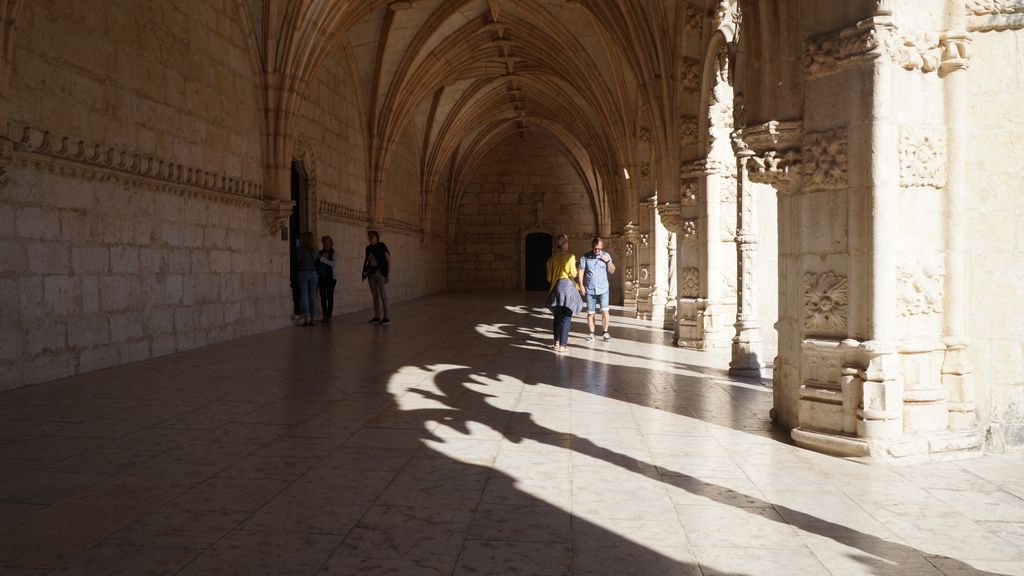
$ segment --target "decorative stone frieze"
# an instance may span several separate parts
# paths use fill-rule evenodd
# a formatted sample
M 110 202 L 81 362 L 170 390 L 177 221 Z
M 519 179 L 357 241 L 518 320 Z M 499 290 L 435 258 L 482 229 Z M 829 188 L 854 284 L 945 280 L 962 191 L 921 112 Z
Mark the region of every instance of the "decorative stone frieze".
M 105 180 L 113 178 L 127 180 L 150 189 L 184 195 L 199 196 L 212 201 L 258 205 L 263 199 L 263 187 L 257 183 L 167 161 L 100 144 L 86 144 L 83 140 L 73 141 L 67 137 L 58 137 L 47 131 L 31 127 L 23 127 L 21 138 L 13 143 L 15 160 L 83 178 Z
M 849 65 L 861 61 L 878 57 L 883 49 L 883 41 L 873 21 L 869 19 L 854 26 L 812 37 L 806 42 L 804 50 L 804 67 L 806 75 L 812 77 L 822 76 L 839 72 Z
M 698 223 L 696 219 L 686 219 L 682 221 L 681 235 L 682 241 L 694 241 L 698 239 Z
M 649 162 L 642 162 L 640 168 L 640 175 L 645 178 L 650 176 L 651 172 L 651 167 Z
M 688 178 L 680 181 L 681 204 L 684 206 L 696 206 L 698 203 L 697 195 L 699 186 L 699 180 L 696 178 Z
M 1018 30 L 1024 29 L 1024 0 L 967 0 L 966 7 L 970 17 L 967 30 L 980 32 Z
M 929 187 L 940 188 L 945 186 L 946 176 L 946 145 L 945 136 L 940 130 L 922 127 L 902 127 L 899 147 L 900 169 L 900 185 L 906 187 Z
M 341 222 L 349 222 L 358 225 L 365 225 L 368 221 L 368 213 L 364 210 L 359 210 L 338 204 L 327 202 L 319 202 L 319 213 L 330 220 Z
M 897 266 L 897 291 L 900 315 L 905 317 L 938 314 L 943 312 L 943 289 L 945 278 L 944 264 L 937 258 L 930 258 L 919 256 L 906 259 Z
M 700 63 L 697 59 L 689 58 L 683 58 L 680 65 L 680 78 L 683 89 L 691 93 L 699 91 L 701 82 L 701 68 Z
M 679 119 L 680 137 L 680 143 L 683 145 L 689 145 L 696 144 L 698 140 L 698 122 L 696 117 L 690 116 L 684 116 Z
M 647 147 L 651 145 L 651 132 L 648 127 L 642 127 L 639 132 L 638 139 L 641 145 Z
M 708 173 L 708 161 L 705 159 L 696 159 L 698 160 L 685 161 L 680 164 L 680 177 L 681 181 L 691 178 L 698 178 Z
M 848 282 L 847 277 L 830 272 L 819 273 L 806 273 L 804 277 L 804 329 L 807 336 L 834 337 L 842 337 L 846 336 L 847 314 L 847 298 Z
M 700 291 L 700 273 L 698 268 L 690 267 L 682 270 L 680 277 L 679 296 L 686 298 L 695 298 L 699 297 Z
M 804 190 L 842 189 L 848 186 L 847 167 L 847 135 L 844 127 L 826 132 L 806 135 L 803 144 L 803 160 Z

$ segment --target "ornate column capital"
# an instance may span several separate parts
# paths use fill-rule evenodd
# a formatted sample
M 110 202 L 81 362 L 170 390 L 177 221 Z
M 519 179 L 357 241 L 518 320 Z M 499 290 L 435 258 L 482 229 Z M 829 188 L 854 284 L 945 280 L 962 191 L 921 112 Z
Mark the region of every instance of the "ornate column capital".
M 784 186 L 795 184 L 801 176 L 802 166 L 801 154 L 803 134 L 802 121 L 771 121 L 766 123 L 744 128 L 733 133 L 733 146 L 736 154 L 744 164 L 749 178 L 752 182 Z
M 662 225 L 670 232 L 679 235 L 682 231 L 681 205 L 677 202 L 665 202 L 657 205 L 657 209 Z

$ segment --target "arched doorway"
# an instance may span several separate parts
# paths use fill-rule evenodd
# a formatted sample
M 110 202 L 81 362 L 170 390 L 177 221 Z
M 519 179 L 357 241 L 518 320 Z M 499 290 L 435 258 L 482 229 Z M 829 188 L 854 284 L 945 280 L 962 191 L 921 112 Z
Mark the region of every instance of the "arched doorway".
M 291 167 L 291 199 L 293 203 L 293 208 L 289 220 L 289 244 L 290 252 L 294 251 L 299 244 L 302 233 L 310 228 L 306 216 L 306 203 L 307 197 L 304 173 L 300 162 L 293 161 Z M 295 257 L 290 257 L 290 281 L 292 289 L 293 305 L 293 316 L 301 315 L 297 278 L 298 274 L 297 263 Z
M 546 276 L 546 263 L 551 254 L 552 248 L 552 235 L 545 233 L 530 233 L 525 236 L 523 253 L 524 257 L 524 284 L 525 290 L 547 290 L 549 286 Z

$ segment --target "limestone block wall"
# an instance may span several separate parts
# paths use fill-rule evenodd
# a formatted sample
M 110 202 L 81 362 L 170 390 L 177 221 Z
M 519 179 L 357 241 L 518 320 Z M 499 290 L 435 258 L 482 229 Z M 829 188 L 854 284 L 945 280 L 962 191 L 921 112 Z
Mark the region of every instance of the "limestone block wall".
M 949 104 L 965 108 L 969 119 L 967 155 L 968 193 L 964 206 L 966 231 L 968 280 L 966 285 L 967 327 L 979 417 L 988 427 L 989 449 L 1024 450 L 1024 277 L 1024 197 L 1020 192 L 1024 185 L 1020 169 L 1021 159 L 1024 155 L 1024 50 L 1024 31 L 986 31 L 974 34 L 974 55 L 970 68 L 966 71 L 969 90 L 964 101 Z
M 526 233 L 543 232 L 556 236 L 564 232 L 571 237 L 570 249 L 577 255 L 590 250 L 589 239 L 597 229 L 593 209 L 584 184 L 562 151 L 545 134 L 530 134 L 523 138 L 511 140 L 491 153 L 477 169 L 466 188 L 455 225 L 454 242 L 449 244 L 447 253 L 448 289 L 483 289 L 518 290 L 523 288 L 523 243 Z M 621 262 L 624 254 L 612 254 Z
M 115 180 L 92 180 L 52 173 L 35 165 L 18 165 L 11 170 L 9 183 L 0 193 L 0 381 L 0 389 L 7 389 L 198 347 L 287 325 L 290 308 L 286 243 L 266 235 L 259 206 L 232 198 L 221 200 L 175 194 Z
M 289 312 L 287 244 L 266 232 L 261 211 L 262 179 L 258 82 L 232 0 L 175 0 L 166 2 L 82 3 L 65 1 L 25 3 L 18 17 L 13 54 L 9 108 L 9 133 L 14 141 L 13 162 L 0 198 L 0 388 L 6 389 L 173 352 L 288 325 Z

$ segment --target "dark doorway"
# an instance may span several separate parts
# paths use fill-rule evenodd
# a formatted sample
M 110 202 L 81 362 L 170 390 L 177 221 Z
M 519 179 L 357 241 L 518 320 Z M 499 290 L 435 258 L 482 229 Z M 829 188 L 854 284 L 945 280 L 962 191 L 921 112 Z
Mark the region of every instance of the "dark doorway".
M 546 277 L 546 263 L 552 252 L 552 235 L 545 233 L 530 233 L 525 238 L 524 254 L 525 262 L 525 290 L 546 290 L 550 287 Z
M 303 223 L 302 216 L 304 209 L 303 179 L 301 169 L 297 162 L 293 162 L 291 168 L 291 198 L 293 202 L 293 208 L 289 221 L 289 251 L 292 256 L 290 260 L 290 278 L 293 300 L 293 313 L 296 317 L 301 314 L 298 290 L 297 278 L 298 272 L 296 259 L 293 254 L 300 241 Z

